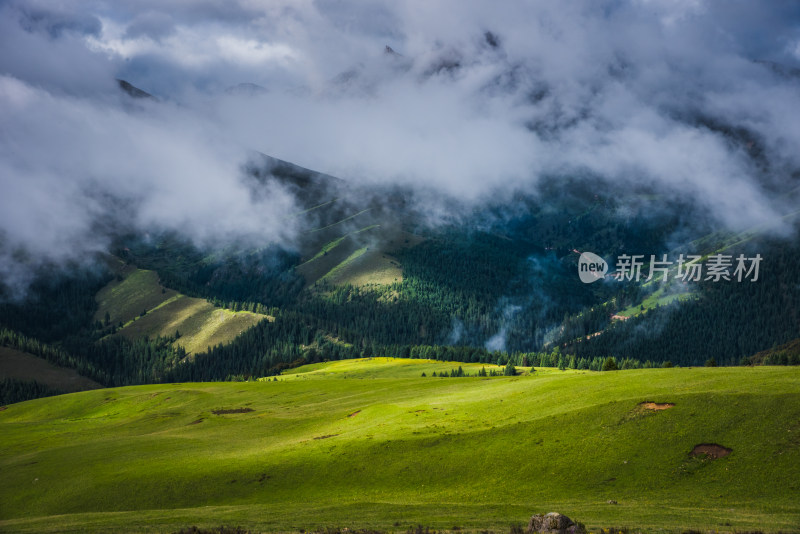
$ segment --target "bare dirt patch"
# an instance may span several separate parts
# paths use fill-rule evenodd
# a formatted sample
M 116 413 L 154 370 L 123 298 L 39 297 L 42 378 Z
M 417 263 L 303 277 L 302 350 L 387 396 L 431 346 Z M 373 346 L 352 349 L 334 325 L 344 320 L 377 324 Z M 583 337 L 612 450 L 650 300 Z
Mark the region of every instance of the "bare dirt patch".
M 203 420 L 204 419 L 200 418 L 188 424 L 189 425 L 195 425 L 203 422 Z
M 248 407 L 242 407 L 244 408 L 222 409 L 212 410 L 212 413 L 216 415 L 235 414 L 253 412 L 254 410 Z
M 621 423 L 638 420 L 642 418 L 653 416 L 658 412 L 669 409 L 675 406 L 675 404 L 666 402 L 664 403 L 659 403 L 651 401 L 644 401 L 639 403 L 630 411 L 625 414 L 621 419 Z
M 329 438 L 334 437 L 339 435 L 337 434 L 333 434 L 329 435 L 325 435 L 312 438 L 315 440 L 320 440 Z
M 0 406 L 0 411 L 3 411 L 7 409 L 7 406 Z
M 360 410 L 358 410 L 354 412 L 349 414 L 347 417 L 353 417 L 357 415 L 362 411 Z
M 717 459 L 729 455 L 733 450 L 717 444 L 699 444 L 694 447 L 689 456 L 698 457 L 702 457 L 704 456 L 713 459 Z
M 665 410 L 673 407 L 676 405 L 673 403 L 659 403 L 647 401 L 638 404 L 643 409 L 657 411 Z

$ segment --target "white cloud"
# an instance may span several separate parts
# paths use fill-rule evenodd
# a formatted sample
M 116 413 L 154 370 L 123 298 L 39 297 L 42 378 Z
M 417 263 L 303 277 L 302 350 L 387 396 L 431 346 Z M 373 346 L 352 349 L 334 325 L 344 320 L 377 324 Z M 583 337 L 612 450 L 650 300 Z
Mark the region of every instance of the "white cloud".
M 130 36 L 126 25 L 118 23 L 110 19 L 101 19 L 103 24 L 101 35 L 89 35 L 85 37 L 87 45 L 90 49 L 127 60 L 139 56 L 150 56 L 163 58 L 179 66 L 194 69 L 200 69 L 221 62 L 227 62 L 247 68 L 258 67 L 270 62 L 284 64 L 297 58 L 297 52 L 284 43 L 271 43 L 249 38 L 244 38 L 228 33 L 215 32 L 212 28 L 198 28 L 179 25 L 173 27 L 169 35 L 154 38 L 147 34 L 138 34 Z
M 707 3 L 703 0 L 636 0 L 636 2 L 645 8 L 653 9 L 658 15 L 663 25 L 669 27 L 677 24 L 687 17 L 702 13 Z
M 284 63 L 293 60 L 296 56 L 295 50 L 285 44 L 260 42 L 253 39 L 242 39 L 228 35 L 217 37 L 216 42 L 218 53 L 213 55 L 237 63 L 254 66 L 269 62 L 277 62 Z
M 9 215 L 23 209 L 38 217 L 26 228 L 14 224 L 15 216 L 0 217 L 5 238 L 26 247 L 46 256 L 66 243 L 89 242 L 106 214 L 96 192 L 125 200 L 135 225 L 181 228 L 200 242 L 239 236 L 289 241 L 280 218 L 293 202 L 277 189 L 264 206 L 252 200 L 236 176 L 247 147 L 364 184 L 399 184 L 422 190 L 432 204 L 438 195 L 472 206 L 503 198 L 516 188 L 533 192 L 541 178 L 588 173 L 608 182 L 646 185 L 703 205 L 720 224 L 739 226 L 771 220 L 782 210 L 771 193 L 789 188 L 800 162 L 800 98 L 795 79 L 754 60 L 785 61 L 787 73 L 800 64 L 796 30 L 800 10 L 785 2 L 768 11 L 747 1 L 670 2 L 649 0 L 543 3 L 446 0 L 428 3 L 275 1 L 211 2 L 100 0 L 90 3 L 74 0 L 60 3 L 58 12 L 44 2 L 9 1 L 0 8 L 0 125 L 3 192 L 18 192 L 15 206 L 3 195 Z M 120 77 L 175 104 L 122 105 L 113 78 Z M 245 98 L 222 95 L 222 89 L 243 81 L 268 87 L 266 95 Z M 57 213 L 64 224 L 53 224 L 47 213 Z M 736 138 L 742 128 L 752 139 Z
M 38 263 L 78 260 L 91 251 L 102 250 L 111 234 L 110 222 L 135 231 L 172 230 L 191 238 L 200 246 L 214 246 L 241 239 L 256 247 L 272 243 L 291 245 L 295 230 L 289 215 L 295 211 L 294 199 L 278 185 L 268 186 L 268 194 L 254 198 L 242 177 L 240 166 L 247 158 L 245 150 L 216 133 L 215 125 L 174 106 L 153 104 L 138 112 L 128 112 L 113 103 L 51 94 L 6 76 L 0 76 L 0 163 L 0 237 L 3 241 L 0 278 L 15 278 Z

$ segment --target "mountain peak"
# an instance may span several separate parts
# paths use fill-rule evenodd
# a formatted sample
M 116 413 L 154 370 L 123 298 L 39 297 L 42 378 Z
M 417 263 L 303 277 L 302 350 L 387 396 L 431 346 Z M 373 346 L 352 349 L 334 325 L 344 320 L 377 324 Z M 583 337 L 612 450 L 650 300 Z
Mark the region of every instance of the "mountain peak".
M 142 98 L 151 99 L 157 101 L 158 99 L 145 91 L 138 88 L 133 85 L 125 80 L 121 79 L 116 79 L 117 82 L 121 90 L 122 90 L 132 98 Z

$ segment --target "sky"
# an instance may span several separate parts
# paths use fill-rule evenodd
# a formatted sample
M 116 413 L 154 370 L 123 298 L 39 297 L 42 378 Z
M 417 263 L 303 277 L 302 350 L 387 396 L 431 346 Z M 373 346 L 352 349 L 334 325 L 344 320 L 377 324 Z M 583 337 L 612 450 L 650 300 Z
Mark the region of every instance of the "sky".
M 238 240 L 259 246 L 275 242 L 290 247 L 297 233 L 288 217 L 297 207 L 290 193 L 273 183 L 265 194 L 253 195 L 241 168 L 253 149 L 364 186 L 404 186 L 443 210 L 452 199 L 462 207 L 501 202 L 518 190 L 533 194 L 542 181 L 577 175 L 596 178 L 598 185 L 645 186 L 672 198 L 692 198 L 719 227 L 735 229 L 766 223 L 774 225 L 788 208 L 779 195 L 797 185 L 800 151 L 800 2 L 729 0 L 441 1 L 177 0 L 0 0 L 0 279 L 23 288 L 38 265 L 71 263 L 106 249 L 115 229 L 176 230 L 205 247 Z M 156 96 L 158 100 L 131 100 L 114 81 L 121 78 Z

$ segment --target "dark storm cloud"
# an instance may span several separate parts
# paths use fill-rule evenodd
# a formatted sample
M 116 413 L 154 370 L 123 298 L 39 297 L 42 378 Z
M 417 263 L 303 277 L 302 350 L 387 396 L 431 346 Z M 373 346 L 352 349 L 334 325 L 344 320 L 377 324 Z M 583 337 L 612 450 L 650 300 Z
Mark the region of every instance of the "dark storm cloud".
M 85 38 L 96 32 L 63 31 L 65 27 L 82 28 L 87 20 L 98 20 L 92 17 L 78 16 L 71 18 L 64 12 L 43 12 L 30 6 L 24 11 L 7 4 L 0 4 L 0 73 L 12 76 L 27 83 L 48 88 L 52 91 L 85 94 L 96 94 L 112 87 L 115 69 L 115 61 L 105 56 L 96 54 L 87 48 Z
M 58 38 L 66 32 L 72 32 L 84 35 L 98 35 L 102 27 L 100 20 L 95 16 L 88 13 L 74 12 L 63 9 L 59 5 L 54 6 L 35 1 L 19 5 L 18 17 L 20 26 L 25 30 L 31 32 L 44 32 L 53 38 Z
M 470 207 L 506 198 L 515 190 L 534 192 L 542 177 L 585 175 L 622 188 L 645 186 L 670 198 L 692 199 L 716 223 L 735 228 L 775 222 L 787 209 L 779 195 L 791 188 L 800 160 L 800 83 L 800 9 L 795 2 L 656 0 L 545 2 L 325 2 L 277 0 L 225 2 L 64 0 L 52 2 L 7 2 L 0 7 L 0 163 L 4 214 L 0 218 L 6 276 L 21 257 L 55 260 L 105 246 L 98 223 L 113 218 L 104 199 L 115 198 L 138 228 L 156 226 L 182 230 L 200 242 L 236 238 L 288 242 L 292 233 L 281 220 L 293 202 L 279 189 L 255 203 L 246 194 L 239 170 L 248 148 L 361 183 L 414 187 L 433 219 L 447 215 L 446 206 Z M 162 104 L 122 102 L 113 78 L 123 78 L 160 97 Z M 267 89 L 259 92 L 224 91 L 244 81 Z M 36 214 L 27 228 L 18 224 L 22 213 Z

